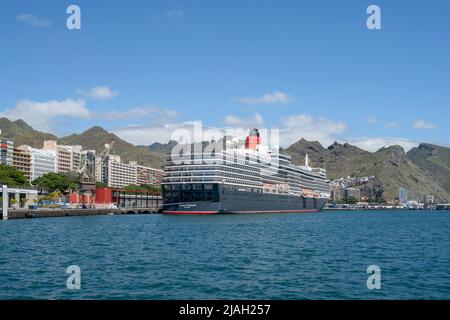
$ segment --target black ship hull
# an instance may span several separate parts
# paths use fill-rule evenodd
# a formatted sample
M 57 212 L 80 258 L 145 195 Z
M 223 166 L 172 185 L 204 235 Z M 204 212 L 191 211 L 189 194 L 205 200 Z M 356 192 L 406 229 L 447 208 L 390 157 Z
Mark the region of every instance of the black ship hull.
M 217 197 L 207 201 L 203 200 L 188 201 L 182 198 L 177 201 L 173 199 L 168 199 L 165 195 L 163 206 L 162 213 L 169 214 L 210 214 L 233 213 L 284 213 L 307 212 L 317 212 L 323 209 L 327 199 L 323 198 L 319 198 L 303 197 L 287 195 L 266 193 L 231 190 L 224 188 L 218 188 L 217 193 Z

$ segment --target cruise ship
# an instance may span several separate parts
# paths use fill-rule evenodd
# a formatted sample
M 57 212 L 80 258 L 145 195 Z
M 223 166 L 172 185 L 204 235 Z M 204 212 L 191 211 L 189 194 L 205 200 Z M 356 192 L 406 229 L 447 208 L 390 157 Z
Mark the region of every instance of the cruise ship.
M 230 146 L 230 140 L 223 139 L 223 146 L 220 151 L 202 152 L 190 151 L 182 156 L 183 160 L 173 159 L 172 155 L 167 155 L 162 186 L 163 198 L 162 214 L 212 214 L 245 213 L 279 213 L 312 212 L 321 211 L 331 194 L 326 179 L 326 172 L 323 168 L 310 168 L 307 154 L 304 166 L 292 165 L 290 156 L 279 153 L 262 144 L 259 129 L 251 129 L 245 141 L 245 147 Z

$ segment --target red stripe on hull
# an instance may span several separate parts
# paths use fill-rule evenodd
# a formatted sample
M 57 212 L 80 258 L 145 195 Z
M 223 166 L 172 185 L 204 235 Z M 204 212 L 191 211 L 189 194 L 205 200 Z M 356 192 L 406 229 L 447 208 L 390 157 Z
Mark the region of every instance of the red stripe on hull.
M 231 213 L 244 214 L 260 214 L 281 213 L 304 213 L 317 212 L 321 211 L 316 209 L 312 210 L 281 210 L 259 211 L 239 211 L 233 212 Z M 212 211 L 163 211 L 163 214 L 190 214 L 194 215 L 203 214 L 217 214 L 220 212 Z
M 312 210 L 312 209 L 310 210 L 281 210 L 263 211 L 238 211 L 235 213 L 244 214 L 261 214 L 280 213 L 304 213 L 317 212 L 321 211 L 316 209 Z

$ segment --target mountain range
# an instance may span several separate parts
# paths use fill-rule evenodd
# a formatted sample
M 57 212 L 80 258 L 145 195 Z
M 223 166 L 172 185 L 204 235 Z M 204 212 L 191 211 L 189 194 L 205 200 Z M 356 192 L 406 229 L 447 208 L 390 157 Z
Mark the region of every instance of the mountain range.
M 350 176 L 356 177 L 375 176 L 373 183 L 376 194 L 380 192 L 385 199 L 394 199 L 398 196 L 400 187 L 407 189 L 411 199 L 422 200 L 425 195 L 433 195 L 437 201 L 450 200 L 450 148 L 426 144 L 422 144 L 406 153 L 402 147 L 396 145 L 379 149 L 375 152 L 369 152 L 347 143 L 343 144 L 336 142 L 326 149 L 317 141 L 312 142 L 301 139 L 284 151 L 292 157 L 292 162 L 298 164 L 304 164 L 304 156 L 308 153 L 311 165 L 326 168 L 328 179 L 333 179 Z
M 343 144 L 336 142 L 326 148 L 316 141 L 308 141 L 303 138 L 280 152 L 290 155 L 293 163 L 304 164 L 305 154 L 309 155 L 311 166 L 327 168 L 327 178 L 334 179 L 350 176 L 356 177 L 369 176 L 376 177 L 367 185 L 360 186 L 362 192 L 371 192 L 388 200 L 397 198 L 400 186 L 407 189 L 411 199 L 421 200 L 426 195 L 434 195 L 436 201 L 450 201 L 450 148 L 424 143 L 412 149 L 406 153 L 401 146 L 393 146 L 382 148 L 375 152 L 369 152 L 347 143 Z M 82 133 L 58 138 L 53 134 L 37 131 L 21 120 L 11 121 L 5 118 L 0 118 L 1 137 L 5 137 L 14 141 L 15 145 L 27 144 L 34 147 L 41 148 L 44 140 L 57 140 L 59 144 L 82 145 L 84 149 L 93 149 L 100 153 L 104 148 L 104 144 L 116 141 L 110 153 L 120 155 L 125 162 L 133 160 L 141 164 L 159 168 L 163 165 L 165 154 L 171 151 L 176 142 L 172 141 L 165 143 L 155 143 L 149 146 L 135 146 L 100 127 L 93 127 Z
M 161 168 L 163 164 L 165 155 L 161 153 L 151 151 L 146 147 L 141 147 L 135 146 L 121 139 L 114 134 L 109 132 L 98 126 L 93 127 L 80 134 L 74 134 L 64 137 L 59 138 L 52 134 L 37 131 L 21 120 L 11 121 L 6 118 L 0 118 L 1 137 L 7 138 L 13 140 L 15 146 L 26 144 L 36 148 L 42 148 L 44 140 L 57 140 L 59 144 L 74 145 L 82 145 L 84 149 L 95 150 L 99 152 L 103 151 L 107 143 L 115 142 L 109 153 L 120 155 L 123 161 L 137 161 L 138 164 L 146 165 L 157 168 Z

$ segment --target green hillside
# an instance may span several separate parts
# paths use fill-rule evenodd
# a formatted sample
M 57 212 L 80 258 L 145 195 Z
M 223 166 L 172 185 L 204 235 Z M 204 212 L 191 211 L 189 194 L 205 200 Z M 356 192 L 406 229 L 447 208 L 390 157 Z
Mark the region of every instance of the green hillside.
M 115 141 L 110 153 L 120 155 L 122 160 L 125 162 L 132 161 L 137 161 L 138 164 L 147 165 L 157 168 L 161 168 L 164 160 L 164 155 L 160 153 L 154 152 L 149 150 L 145 147 L 137 147 L 121 139 L 114 134 L 112 134 L 100 127 L 96 126 L 80 134 L 74 134 L 58 139 L 58 143 L 70 145 L 82 145 L 84 149 L 92 149 L 100 152 L 105 149 L 105 144 Z
M 377 189 L 381 190 L 385 199 L 394 199 L 398 197 L 399 187 L 407 188 L 411 199 L 415 199 L 422 200 L 424 195 L 430 194 L 435 196 L 436 200 L 450 200 L 450 190 L 445 185 L 431 176 L 419 165 L 407 157 L 403 149 L 399 146 L 392 146 L 388 148 L 383 148 L 373 153 L 361 149 L 355 146 L 348 144 L 341 144 L 336 142 L 326 149 L 317 142 L 311 142 L 301 139 L 286 150 L 286 153 L 290 154 L 294 163 L 300 164 L 304 164 L 304 157 L 307 152 L 312 166 L 322 167 L 327 169 L 327 178 L 332 179 L 341 178 L 349 176 L 357 177 L 368 176 L 375 176 L 375 184 L 377 184 Z M 441 163 L 445 162 L 442 156 L 432 159 L 431 163 Z M 448 172 L 444 176 L 449 178 Z
M 411 149 L 407 154 L 407 156 L 412 162 L 425 171 L 428 177 L 440 185 L 450 194 L 450 148 L 429 144 L 420 144 L 419 147 Z
M 34 130 L 34 129 L 22 120 L 11 121 L 6 118 L 0 118 L 1 137 L 9 139 L 13 141 L 15 146 L 18 146 L 26 144 L 38 148 L 42 148 L 44 140 L 54 140 L 58 139 L 54 135 Z

